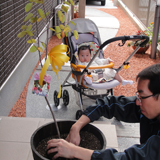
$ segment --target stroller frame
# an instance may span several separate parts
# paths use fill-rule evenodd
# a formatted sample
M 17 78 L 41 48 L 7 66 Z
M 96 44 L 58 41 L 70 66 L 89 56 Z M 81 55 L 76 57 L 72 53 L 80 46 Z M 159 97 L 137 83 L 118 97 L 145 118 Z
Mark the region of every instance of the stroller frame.
M 113 95 L 113 88 L 104 88 L 108 91 L 104 94 L 92 95 L 86 94 L 86 90 L 90 89 L 92 92 L 92 90 L 95 91 L 95 88 L 93 88 L 90 86 L 86 84 L 85 83 L 85 87 L 82 83 L 82 78 L 84 74 L 88 73 L 88 69 L 92 68 L 90 66 L 90 65 L 99 54 L 105 46 L 109 44 L 110 43 L 117 41 L 121 41 L 121 43 L 117 44 L 121 47 L 129 40 L 143 40 L 141 44 L 139 44 L 136 48 L 130 55 L 122 64 L 119 68 L 115 69 L 117 72 L 117 73 L 125 66 L 123 65 L 128 65 L 131 58 L 139 49 L 141 47 L 148 43 L 149 39 L 149 37 L 147 36 L 132 35 L 128 36 L 121 36 L 112 38 L 106 41 L 102 44 L 100 44 L 99 48 L 88 64 L 87 66 L 84 66 L 83 71 L 77 71 L 76 68 L 78 65 L 77 66 L 73 63 L 75 63 L 74 50 L 72 47 L 70 49 L 70 58 L 71 66 L 71 70 L 68 75 L 64 81 L 61 86 L 61 88 L 63 91 L 61 97 L 63 100 L 64 105 L 67 106 L 69 103 L 69 94 L 67 90 L 63 90 L 64 87 L 71 86 L 78 94 L 79 101 L 80 105 L 80 110 L 77 111 L 76 115 L 76 119 L 79 119 L 82 114 L 84 110 L 83 103 L 82 95 L 87 97 L 91 99 L 103 98 L 104 96 L 108 96 L 109 94 Z M 72 32 L 74 29 L 71 27 L 71 32 L 69 36 L 63 39 L 64 43 L 70 46 L 71 46 L 71 43 L 69 39 L 69 37 L 73 35 Z M 59 104 L 59 98 L 57 98 L 58 92 L 56 91 L 54 91 L 54 98 L 55 106 L 57 107 Z M 76 83 L 70 83 L 68 80 L 71 75 L 74 77 Z M 112 63 L 110 63 L 107 67 L 112 68 L 114 64 Z M 77 24 L 77 22 L 79 18 L 73 20 L 75 24 Z M 79 33 L 83 33 L 81 30 L 81 28 L 77 30 L 77 27 L 76 29 Z M 92 25 L 93 24 L 95 23 L 88 19 L 84 19 L 86 21 L 91 21 Z M 100 83 L 102 84 L 96 84 L 99 85 L 104 85 L 104 83 Z M 105 68 L 106 66 L 101 66 L 101 68 Z M 79 21 L 83 20 L 81 17 Z M 69 26 L 71 26 L 74 24 L 69 24 Z M 97 32 L 98 35 L 97 35 L 99 38 L 99 33 Z M 93 66 L 92 69 L 95 69 Z M 111 83 L 109 82 L 104 82 L 107 83 Z M 96 66 L 96 68 L 98 67 L 100 66 Z M 98 32 L 98 27 L 97 30 Z M 112 80 L 115 81 L 117 80 Z

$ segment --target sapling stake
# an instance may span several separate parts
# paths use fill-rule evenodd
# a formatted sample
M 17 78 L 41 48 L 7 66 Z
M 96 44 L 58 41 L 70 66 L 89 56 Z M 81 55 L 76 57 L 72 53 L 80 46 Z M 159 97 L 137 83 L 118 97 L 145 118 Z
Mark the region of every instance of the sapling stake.
M 70 32 L 70 30 L 69 26 L 55 26 L 58 27 L 58 31 L 55 29 L 49 27 L 53 16 L 53 7 L 52 8 L 51 6 L 51 11 L 46 12 L 45 4 L 43 3 L 46 1 L 42 0 L 29 0 L 29 4 L 28 2 L 25 6 L 25 12 L 27 12 L 31 11 L 31 10 L 34 5 L 41 4 L 43 9 L 43 10 L 39 8 L 39 10 L 38 8 L 35 16 L 33 13 L 28 13 L 24 20 L 24 22 L 30 22 L 30 25 L 23 25 L 21 28 L 21 32 L 16 36 L 19 38 L 26 36 L 32 37 L 34 32 L 32 29 L 32 24 L 35 23 L 36 27 L 36 34 L 37 40 L 35 39 L 30 39 L 26 42 L 32 44 L 31 49 L 30 47 L 30 52 L 34 52 L 38 51 L 40 64 L 41 64 L 41 68 L 43 69 L 43 65 L 41 59 L 41 52 L 42 54 L 44 50 L 40 46 L 40 36 L 44 33 L 43 31 L 40 35 L 38 32 L 38 22 L 42 21 L 41 20 L 45 23 L 46 27 L 47 35 L 47 41 L 46 43 L 42 42 L 41 43 L 44 48 L 46 52 L 45 60 L 47 59 L 48 53 L 48 49 L 49 29 L 55 32 L 57 37 L 60 39 L 61 39 L 62 33 L 63 32 L 67 35 L 68 32 Z M 60 133 L 58 125 L 51 107 L 49 102 L 46 96 L 45 95 L 45 99 L 48 105 L 57 130 L 58 137 L 61 138 Z M 65 19 L 65 15 L 59 10 L 57 13 L 60 21 L 62 22 L 60 23 L 64 23 Z M 69 7 L 66 7 L 62 2 L 62 10 L 65 12 L 67 12 Z M 73 0 L 70 0 L 70 3 L 65 1 L 64 3 L 65 3 L 68 5 L 74 5 L 74 4 Z M 57 75 L 57 73 L 59 71 L 55 71 Z M 53 1 L 52 2 L 52 6 L 53 6 Z M 77 37 L 76 35 L 75 39 Z M 46 18 L 46 22 L 45 20 Z M 64 59 L 66 59 L 65 57 Z M 40 83 L 40 80 L 39 81 Z
M 45 99 L 49 107 L 50 111 L 52 115 L 53 120 L 54 120 L 57 131 L 58 137 L 60 140 L 60 133 L 58 125 L 53 112 L 48 100 L 46 96 L 45 95 Z

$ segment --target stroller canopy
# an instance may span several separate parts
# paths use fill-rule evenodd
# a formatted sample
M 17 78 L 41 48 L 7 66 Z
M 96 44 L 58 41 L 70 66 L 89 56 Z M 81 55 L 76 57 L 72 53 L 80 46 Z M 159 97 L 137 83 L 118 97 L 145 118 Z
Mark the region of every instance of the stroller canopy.
M 68 24 L 71 29 L 71 31 L 77 30 L 78 33 L 87 33 L 94 32 L 94 37 L 96 37 L 99 41 L 99 42 L 101 46 L 101 41 L 99 32 L 98 28 L 94 22 L 88 19 L 84 18 L 79 18 L 71 20 L 77 25 L 73 25 L 71 22 Z M 69 34 L 71 34 L 70 32 Z

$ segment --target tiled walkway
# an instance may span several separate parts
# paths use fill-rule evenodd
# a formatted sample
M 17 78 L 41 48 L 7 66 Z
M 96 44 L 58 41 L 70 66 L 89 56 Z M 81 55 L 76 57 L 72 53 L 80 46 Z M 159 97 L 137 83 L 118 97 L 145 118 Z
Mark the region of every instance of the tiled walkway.
M 46 104 L 45 99 L 37 96 L 35 98 L 31 93 L 33 77 L 29 86 L 28 91 L 26 107 L 26 118 L 0 117 L 0 160 L 33 160 L 30 144 L 30 140 L 31 136 L 36 129 L 40 126 L 49 122 L 52 121 L 50 112 L 46 108 Z M 111 147 L 120 150 L 118 151 L 122 151 L 131 145 L 139 142 L 139 124 L 127 124 L 119 122 L 114 119 L 108 120 L 104 120 L 103 118 L 93 123 L 97 127 L 103 132 L 106 137 L 107 143 L 107 148 Z M 102 42 L 108 38 L 114 37 L 118 30 L 118 21 L 112 16 L 103 12 L 97 10 L 97 12 L 89 7 L 87 7 L 86 13 L 87 17 L 92 19 L 94 22 L 99 20 L 102 22 L 102 18 L 109 18 L 104 22 L 108 22 L 106 23 L 97 23 L 100 30 L 101 38 L 102 38 Z M 75 119 L 75 112 L 79 109 L 76 103 L 75 96 L 73 90 L 70 93 L 71 98 L 70 106 L 66 109 L 63 105 L 61 110 L 55 111 L 55 117 L 58 119 Z M 106 0 L 106 5 L 110 4 L 113 7 L 115 7 L 111 4 L 112 0 Z M 103 32 L 110 31 L 105 35 L 109 36 L 103 38 Z M 59 76 L 67 77 L 62 71 Z M 49 99 L 53 99 L 52 97 L 53 95 L 51 94 Z M 101 18 L 94 17 L 96 15 L 100 16 Z M 53 79 L 56 76 L 52 73 Z M 57 85 L 57 81 L 56 84 L 52 84 L 55 86 Z M 52 88 L 53 91 L 56 88 Z M 112 26 L 108 25 L 112 24 Z M 32 99 L 31 96 L 32 95 Z
M 30 145 L 30 140 L 31 136 L 37 128 L 43 125 L 52 121 L 52 119 L 36 118 L 22 118 L 4 117 L 0 117 L 0 160 L 33 160 L 32 153 Z M 91 124 L 93 124 L 103 132 L 106 138 L 107 142 L 107 148 L 111 148 L 110 147 L 118 149 L 118 145 L 116 132 L 115 125 L 111 125 L 109 124 L 107 125 L 102 122 L 95 122 Z

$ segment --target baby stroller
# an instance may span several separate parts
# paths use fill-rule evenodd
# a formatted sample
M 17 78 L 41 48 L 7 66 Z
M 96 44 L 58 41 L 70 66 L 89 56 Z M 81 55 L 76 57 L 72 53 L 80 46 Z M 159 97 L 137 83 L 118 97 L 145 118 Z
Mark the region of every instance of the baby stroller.
M 78 94 L 80 108 L 81 109 L 76 112 L 76 119 L 79 119 L 82 114 L 84 109 L 83 106 L 83 98 L 81 97 L 85 96 L 91 99 L 104 98 L 102 97 L 106 96 L 110 94 L 113 95 L 113 88 L 118 85 L 120 85 L 118 81 L 114 79 L 110 81 L 103 83 L 98 83 L 96 82 L 89 85 L 82 80 L 83 75 L 87 73 L 88 75 L 88 69 L 93 69 L 97 71 L 99 76 L 100 75 L 102 74 L 102 69 L 105 68 L 113 68 L 114 64 L 110 63 L 109 65 L 97 66 L 90 66 L 93 61 L 97 56 L 100 58 L 104 58 L 104 55 L 102 49 L 110 43 L 114 42 L 115 41 L 121 41 L 121 43 L 117 44 L 121 47 L 125 44 L 127 40 L 143 40 L 142 42 L 131 54 L 122 64 L 119 68 L 115 69 L 118 73 L 124 66 L 129 64 L 129 62 L 128 62 L 133 55 L 138 51 L 138 49 L 149 41 L 149 38 L 146 36 L 136 36 L 138 35 L 127 36 L 115 37 L 108 40 L 101 44 L 101 41 L 98 29 L 95 23 L 92 21 L 88 19 L 82 18 L 76 18 L 78 19 L 73 19 L 73 22 L 77 25 L 73 25 L 72 23 L 67 24 L 71 27 L 71 31 L 68 35 L 68 36 L 63 39 L 63 43 L 68 45 L 70 49 L 70 53 L 67 55 L 71 58 L 70 59 L 71 70 L 65 80 L 61 86 L 62 92 L 62 96 L 64 105 L 67 106 L 69 103 L 69 94 L 67 90 L 63 90 L 64 87 L 68 86 L 72 86 L 72 87 Z M 76 57 L 78 45 L 79 46 L 83 44 L 92 46 L 93 43 L 95 48 L 96 48 L 95 51 L 92 47 L 93 52 L 92 53 L 92 58 L 88 65 L 87 66 L 77 65 L 76 66 L 77 59 Z M 59 98 L 57 98 L 58 92 L 54 90 L 54 100 L 55 106 L 59 106 Z M 75 30 L 79 33 L 79 37 L 77 40 L 74 38 L 73 31 Z M 71 75 L 75 79 L 75 83 L 71 84 L 68 80 Z M 106 89 L 106 93 L 102 94 L 97 94 L 96 90 L 102 90 Z M 83 69 L 83 71 L 80 70 Z

